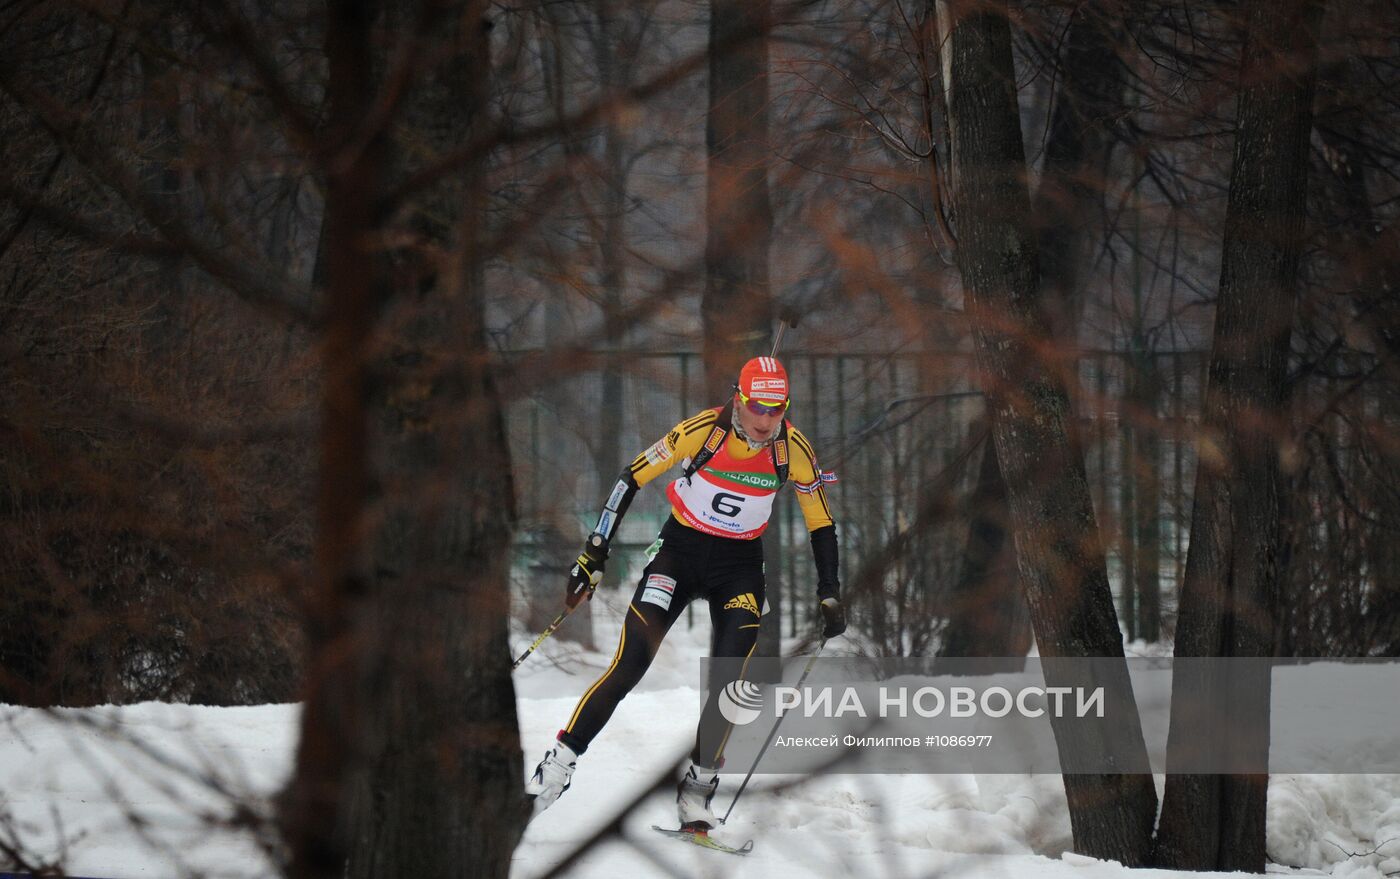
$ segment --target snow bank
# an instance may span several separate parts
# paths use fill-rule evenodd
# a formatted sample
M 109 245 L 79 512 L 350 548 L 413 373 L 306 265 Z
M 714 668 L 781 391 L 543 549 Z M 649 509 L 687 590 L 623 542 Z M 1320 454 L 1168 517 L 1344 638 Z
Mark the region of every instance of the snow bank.
M 289 773 L 299 711 L 288 704 L 235 709 L 147 704 L 51 712 L 0 706 L 0 838 L 50 859 L 60 857 L 73 874 L 120 878 L 181 876 L 262 877 L 272 874 L 270 829 L 246 818 L 270 813 L 270 799 Z M 646 800 L 624 824 L 624 838 L 606 842 L 578 864 L 575 875 L 587 877 L 686 875 L 746 877 L 857 875 L 861 876 L 1072 877 L 1076 879 L 1155 879 L 1169 872 L 1133 870 L 1067 853 L 1072 838 L 1062 786 L 1054 776 L 903 776 L 837 775 L 807 779 L 758 775 L 720 836 L 733 840 L 757 839 L 755 852 L 745 859 L 701 850 L 651 833 L 650 824 L 674 825 L 673 796 L 665 791 Z M 690 746 L 699 705 L 696 659 L 707 651 L 709 628 L 702 604 L 693 629 L 679 622 L 644 680 L 581 761 L 570 791 L 528 831 L 512 866 L 515 879 L 541 876 L 684 756 Z M 1400 776 L 1275 776 L 1269 791 L 1268 845 L 1275 872 L 1374 878 L 1400 870 Z M 626 598 L 616 591 L 599 594 L 596 637 L 603 650 L 590 652 L 565 642 L 549 642 L 516 674 L 526 765 L 532 767 L 572 711 L 578 697 L 609 662 Z M 726 776 L 716 802 L 722 814 L 738 783 Z M 517 632 L 515 648 L 522 651 L 534 633 Z

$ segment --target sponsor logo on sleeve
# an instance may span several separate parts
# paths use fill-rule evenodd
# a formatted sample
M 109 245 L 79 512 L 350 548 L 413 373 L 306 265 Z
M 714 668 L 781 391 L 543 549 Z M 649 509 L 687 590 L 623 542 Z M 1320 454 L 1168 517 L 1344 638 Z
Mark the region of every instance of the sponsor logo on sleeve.
M 617 510 L 628 489 L 627 483 L 620 479 L 615 486 L 605 505 L 608 509 Z
M 663 610 L 669 609 L 673 599 L 676 583 L 674 578 L 656 573 L 649 575 L 645 583 L 641 602 L 654 604 Z
M 673 452 L 664 439 L 648 448 L 645 454 L 646 459 L 650 465 L 657 465 L 667 461 L 672 457 Z

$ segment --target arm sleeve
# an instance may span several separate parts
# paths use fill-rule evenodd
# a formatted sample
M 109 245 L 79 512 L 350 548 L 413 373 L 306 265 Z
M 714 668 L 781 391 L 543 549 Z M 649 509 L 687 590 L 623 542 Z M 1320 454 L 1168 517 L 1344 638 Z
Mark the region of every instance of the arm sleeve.
M 789 426 L 789 435 L 794 452 L 791 458 L 789 477 L 796 489 L 799 505 L 807 525 L 817 571 L 817 590 L 819 599 L 840 597 L 838 536 L 824 487 L 823 474 L 816 462 L 816 457 L 810 441 L 797 428 Z M 827 479 L 835 478 L 827 474 Z
M 678 460 L 694 455 L 700 448 L 717 418 L 717 412 L 707 410 L 680 423 L 663 437 L 635 458 L 621 474 L 606 500 L 595 531 L 608 540 L 612 538 L 635 495 L 641 488 L 671 467 Z
M 840 598 L 838 541 L 834 524 L 823 527 L 809 533 L 818 575 L 817 591 L 819 600 L 829 598 Z
M 823 483 L 822 474 L 816 462 L 815 454 L 809 440 L 794 427 L 789 426 L 790 444 L 793 450 L 789 467 L 789 480 L 794 483 L 798 502 L 809 532 L 835 524 Z

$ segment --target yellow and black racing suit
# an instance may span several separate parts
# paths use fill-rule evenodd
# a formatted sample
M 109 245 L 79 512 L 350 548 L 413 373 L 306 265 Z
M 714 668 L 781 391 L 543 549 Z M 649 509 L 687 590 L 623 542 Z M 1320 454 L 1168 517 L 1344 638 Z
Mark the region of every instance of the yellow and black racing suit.
M 610 539 L 635 492 L 681 461 L 687 467 L 708 442 L 715 454 L 687 480 L 683 475 L 667 488 L 673 511 L 661 530 L 629 606 L 615 654 L 608 668 L 585 692 L 557 738 L 581 755 L 611 716 L 618 703 L 642 678 L 667 632 L 688 603 L 697 598 L 707 598 L 712 625 L 711 657 L 749 659 L 755 647 L 765 599 L 764 557 L 761 536 L 779 485 L 776 473 L 786 470 L 787 481 L 793 482 L 812 543 L 818 571 L 818 599 L 839 595 L 836 532 L 823 482 L 835 479 L 819 470 L 813 448 L 805 436 L 788 421 L 772 443 L 755 451 L 723 425 L 722 408 L 705 410 L 684 421 L 640 455 L 626 468 L 600 516 L 598 531 Z M 693 758 L 700 766 L 719 767 L 730 726 L 719 714 L 715 698 L 725 681 L 710 681 L 710 697 L 701 715 Z

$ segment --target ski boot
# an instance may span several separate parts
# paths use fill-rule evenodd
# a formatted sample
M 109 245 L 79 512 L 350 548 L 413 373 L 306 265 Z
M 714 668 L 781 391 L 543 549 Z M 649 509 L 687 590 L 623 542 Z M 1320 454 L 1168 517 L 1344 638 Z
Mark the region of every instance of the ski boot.
M 705 833 L 717 826 L 717 820 L 710 806 L 717 789 L 719 781 L 714 769 L 700 766 L 692 762 L 686 774 L 680 781 L 677 791 L 678 814 L 681 831 Z M 707 782 L 702 776 L 710 776 Z
M 532 818 L 545 810 L 570 787 L 572 775 L 575 769 L 577 756 L 568 746 L 558 741 L 555 746 L 546 753 L 525 786 L 525 793 L 532 806 Z

